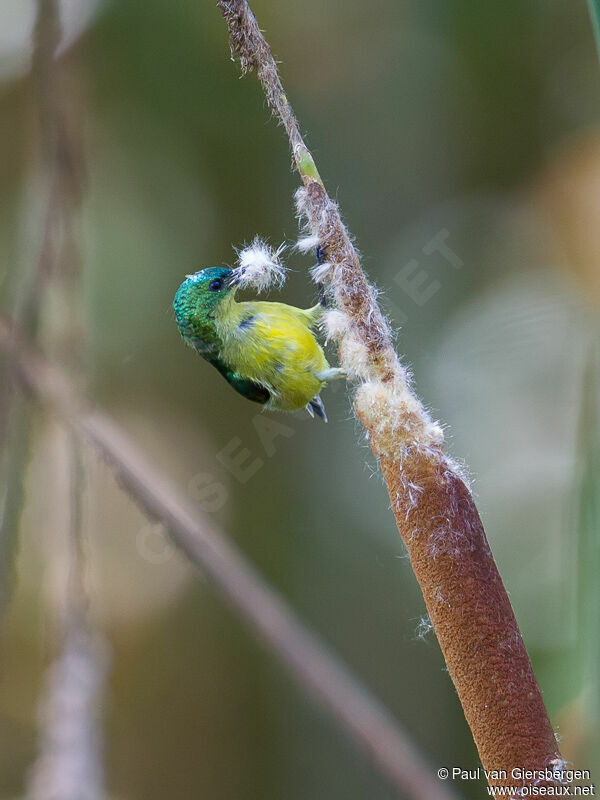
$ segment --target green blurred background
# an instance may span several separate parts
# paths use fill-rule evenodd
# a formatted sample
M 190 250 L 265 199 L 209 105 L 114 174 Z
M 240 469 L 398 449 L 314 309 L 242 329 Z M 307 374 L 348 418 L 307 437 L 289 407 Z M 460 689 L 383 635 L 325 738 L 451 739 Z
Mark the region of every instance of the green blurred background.
M 283 81 L 328 189 L 337 199 L 398 334 L 398 346 L 426 403 L 448 426 L 449 449 L 469 466 L 477 501 L 566 757 L 600 781 L 599 706 L 600 620 L 599 555 L 600 451 L 598 312 L 600 301 L 600 73 L 585 1 L 390 0 L 298 3 L 258 0 L 252 5 L 281 63 Z M 130 432 L 144 451 L 202 507 L 206 475 L 219 484 L 219 500 L 208 510 L 264 575 L 410 731 L 434 766 L 475 768 L 477 754 L 434 636 L 418 637 L 425 608 L 388 507 L 387 495 L 341 384 L 325 390 L 328 426 L 301 415 L 277 418 L 287 429 L 266 454 L 254 424 L 257 408 L 231 391 L 219 375 L 182 344 L 171 314 L 171 299 L 183 276 L 204 265 L 233 262 L 233 248 L 260 232 L 274 243 L 297 236 L 292 197 L 296 185 L 284 134 L 270 118 L 255 76 L 239 81 L 239 68 L 230 61 L 225 26 L 213 2 L 149 0 L 63 3 L 64 59 L 81 123 L 88 178 L 82 235 L 88 392 Z M 114 485 L 107 469 L 86 457 L 86 542 L 94 614 L 111 642 L 112 664 L 103 706 L 107 784 L 111 797 L 127 800 L 260 800 L 381 800 L 398 796 L 239 622 Z M 18 552 L 16 593 L 3 625 L 0 658 L 0 798 L 19 797 L 37 748 L 37 709 L 47 661 L 48 623 L 44 590 L 52 545 L 64 521 L 61 452 L 55 427 L 45 417 L 37 420 Z M 0 0 L 0 304 L 7 314 L 19 303 L 19 277 L 31 269 L 40 247 L 44 200 L 29 43 L 36 10 L 32 0 Z M 312 259 L 293 254 L 284 300 L 308 307 L 316 296 L 306 270 Z M 227 469 L 222 451 L 247 447 L 251 475 L 240 481 Z M 483 785 L 467 781 L 456 787 L 467 798 L 481 797 Z M 446 256 L 430 244 L 440 235 L 451 250 Z

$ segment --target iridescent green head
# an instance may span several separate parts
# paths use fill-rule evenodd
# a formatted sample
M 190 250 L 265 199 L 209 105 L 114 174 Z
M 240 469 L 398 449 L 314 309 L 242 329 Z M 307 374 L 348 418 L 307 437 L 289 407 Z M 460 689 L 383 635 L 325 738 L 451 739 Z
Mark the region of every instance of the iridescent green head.
M 178 289 L 173 303 L 177 324 L 184 339 L 201 351 L 212 346 L 218 346 L 219 341 L 216 332 L 214 322 L 214 313 L 216 308 L 222 301 L 235 287 L 232 277 L 233 270 L 227 267 L 209 267 L 188 276 Z

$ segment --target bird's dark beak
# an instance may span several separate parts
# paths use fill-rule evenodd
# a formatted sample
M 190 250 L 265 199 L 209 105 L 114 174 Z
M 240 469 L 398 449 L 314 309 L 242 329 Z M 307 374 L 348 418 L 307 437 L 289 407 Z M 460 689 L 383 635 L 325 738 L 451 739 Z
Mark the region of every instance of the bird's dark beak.
M 232 269 L 229 275 L 225 278 L 224 282 L 226 287 L 231 289 L 237 286 L 239 282 L 241 277 L 236 269 Z

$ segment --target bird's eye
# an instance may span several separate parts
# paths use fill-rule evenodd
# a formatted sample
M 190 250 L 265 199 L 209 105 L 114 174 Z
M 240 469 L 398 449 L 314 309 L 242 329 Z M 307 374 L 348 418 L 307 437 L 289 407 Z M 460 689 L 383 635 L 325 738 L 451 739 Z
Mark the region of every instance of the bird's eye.
M 223 280 L 219 278 L 220 279 L 215 279 L 209 282 L 209 290 L 212 291 L 218 291 L 222 288 L 223 284 Z

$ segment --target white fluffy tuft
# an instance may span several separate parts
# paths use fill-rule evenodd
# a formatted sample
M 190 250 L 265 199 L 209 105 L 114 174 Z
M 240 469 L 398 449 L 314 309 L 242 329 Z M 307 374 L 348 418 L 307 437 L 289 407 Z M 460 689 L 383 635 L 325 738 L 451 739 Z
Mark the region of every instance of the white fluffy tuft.
M 332 266 L 329 262 L 323 262 L 325 263 L 315 265 L 310 269 L 310 273 L 314 281 L 319 284 L 324 283 L 327 277 L 329 276 Z
M 350 378 L 358 380 L 368 380 L 371 375 L 369 351 L 363 340 L 357 334 L 350 324 L 348 329 L 341 340 L 339 349 L 340 357 L 340 363 L 345 368 L 347 373 Z
M 344 284 L 345 279 L 352 283 L 352 275 L 345 278 L 339 251 L 332 263 L 326 262 L 312 267 L 310 273 L 315 283 L 326 286 L 335 307 L 326 310 L 322 324 L 327 339 L 338 342 L 340 364 L 349 379 L 359 383 L 355 396 L 355 409 L 368 431 L 372 448 L 377 455 L 401 460 L 408 448 L 415 447 L 428 451 L 435 460 L 442 459 L 446 468 L 455 471 L 456 464 L 440 454 L 439 448 L 444 439 L 443 428 L 431 416 L 411 388 L 410 373 L 399 363 L 391 343 L 392 335 L 387 321 L 378 307 L 378 289 L 356 282 L 349 288 L 361 296 L 361 307 L 356 321 L 347 301 L 349 290 Z M 295 194 L 297 214 L 302 233 L 296 248 L 305 253 L 322 242 L 337 241 L 345 257 L 352 254 L 350 245 L 343 242 L 348 233 L 339 219 L 337 205 L 331 201 L 313 204 L 306 188 L 302 186 Z M 406 489 L 407 514 L 418 505 L 420 488 L 411 484 Z
M 369 428 L 372 447 L 378 455 L 394 458 L 400 458 L 402 449 L 408 441 L 422 447 L 429 447 L 441 445 L 444 437 L 441 426 L 432 420 L 420 401 L 413 393 L 410 387 L 406 371 L 401 368 L 393 381 L 385 384 L 376 378 L 366 379 L 358 388 L 355 399 L 355 405 L 360 417 Z M 342 350 L 351 337 L 345 336 L 341 346 Z M 346 359 L 340 359 L 348 371 Z M 356 365 L 358 371 L 363 365 L 359 361 Z M 351 356 L 356 358 L 354 351 Z
M 334 308 L 325 310 L 323 317 L 323 326 L 326 336 L 326 344 L 330 341 L 337 341 L 345 335 L 350 326 L 350 321 L 346 313 L 338 309 Z
M 296 242 L 295 249 L 302 253 L 306 253 L 316 248 L 319 244 L 319 237 L 316 235 L 308 235 L 302 237 Z
M 259 291 L 263 291 L 274 285 L 281 287 L 285 281 L 287 269 L 278 259 L 285 249 L 285 245 L 281 245 L 275 250 L 268 245 L 264 240 L 257 236 L 251 243 L 237 252 L 237 262 L 238 266 L 234 268 L 233 273 L 234 280 L 240 288 L 254 288 Z
M 415 635 L 417 639 L 424 641 L 430 632 L 433 631 L 434 627 L 428 614 L 425 614 L 419 621 L 415 631 Z

